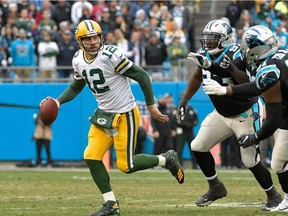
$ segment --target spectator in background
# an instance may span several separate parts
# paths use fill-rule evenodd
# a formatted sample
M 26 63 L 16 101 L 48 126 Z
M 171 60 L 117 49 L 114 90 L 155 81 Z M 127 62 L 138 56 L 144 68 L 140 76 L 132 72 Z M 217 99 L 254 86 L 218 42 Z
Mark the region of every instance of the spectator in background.
M 139 0 L 135 1 L 132 1 L 132 2 L 130 6 L 130 13 L 132 16 L 134 20 L 137 16 L 136 14 L 139 9 L 140 9 L 144 10 L 146 16 L 150 15 L 149 14 L 150 9 L 151 7 L 150 3 L 144 0 Z
M 134 154 L 142 154 L 143 152 L 144 144 L 147 137 L 147 134 L 145 128 L 141 126 L 140 125 L 138 129 L 137 140 L 137 144 L 134 152 L 136 153 Z
M 84 7 L 88 7 L 90 12 L 91 15 L 91 13 L 93 8 L 93 4 L 90 2 L 86 0 L 79 0 L 81 1 L 76 1 L 72 4 L 71 11 L 71 17 L 73 24 L 74 27 L 76 27 L 76 26 L 79 22 L 79 21 L 81 18 L 83 14 L 82 13 Z
M 0 67 L 4 67 L 4 68 L 8 66 L 9 62 L 8 63 L 9 59 L 8 43 L 7 41 L 1 34 L 0 37 Z M 0 78 L 9 78 L 9 73 L 7 69 L 0 69 Z
M 153 66 L 148 68 L 147 67 L 147 72 L 151 73 L 156 72 L 162 72 L 162 69 L 157 67 L 152 67 L 154 66 L 161 66 L 167 57 L 167 53 L 165 44 L 159 40 L 156 33 L 152 33 L 150 36 L 150 38 L 149 42 L 145 47 L 145 59 L 147 66 Z
M 105 39 L 105 44 L 108 45 L 116 45 L 114 34 L 114 33 L 110 31 L 106 34 Z
M 133 18 L 129 11 L 129 5 L 127 4 L 123 4 L 121 7 L 121 16 L 124 18 L 125 22 L 128 26 L 130 30 L 133 28 Z M 128 37 L 125 36 L 127 40 L 128 39 L 130 38 L 130 34 L 129 36 L 127 35 Z
M 167 46 L 171 45 L 173 41 L 176 36 L 179 37 L 180 41 L 180 43 L 186 46 L 186 42 L 187 40 L 185 34 L 183 30 L 179 28 L 177 22 L 175 22 L 174 19 L 171 23 L 170 29 L 169 30 L 168 28 L 164 38 L 164 42 L 166 46 Z
M 235 27 L 236 22 L 239 20 L 241 13 L 242 9 L 241 4 L 239 1 L 240 0 L 231 0 L 229 4 L 227 5 L 226 9 L 225 18 L 226 16 L 229 20 L 231 27 Z
M 123 32 L 119 29 L 118 28 L 114 30 L 114 35 L 117 48 L 118 47 L 122 49 L 125 56 L 127 54 L 128 50 L 128 41 L 129 40 L 125 39 Z
M 189 8 L 184 5 L 183 0 L 175 0 L 174 3 L 174 5 L 171 12 L 173 19 L 177 24 L 178 28 L 183 30 L 185 33 L 187 35 L 192 24 L 193 20 L 192 14 L 189 9 Z
M 191 158 L 192 166 L 193 169 L 198 169 L 198 164 L 196 160 L 190 147 L 190 144 L 195 137 L 194 132 L 194 128 L 198 123 L 198 115 L 196 111 L 193 107 L 188 104 L 187 105 L 187 110 L 183 120 L 179 121 L 181 119 L 177 118 L 176 139 L 176 150 L 178 154 L 179 160 L 182 166 L 183 166 L 183 151 L 186 143 L 187 144 L 188 144 Z
M 88 20 L 92 19 L 91 15 L 89 14 L 91 14 L 89 8 L 85 6 L 84 6 L 82 10 L 82 15 L 79 21 L 82 21 L 87 19 Z
M 108 6 L 110 15 L 110 19 L 112 20 L 116 20 L 116 15 L 118 12 L 122 12 L 120 10 L 120 6 L 118 4 L 118 0 L 112 0 L 108 1 Z
M 43 10 L 42 15 L 43 18 L 39 25 L 39 28 L 44 28 L 44 27 L 48 30 L 52 32 L 50 33 L 55 33 L 57 30 L 57 26 L 56 22 L 52 19 L 51 18 L 51 14 L 49 10 Z
M 30 26 L 31 24 L 34 20 L 30 18 L 29 17 L 28 9 L 24 8 L 23 8 L 20 13 L 20 17 L 16 20 L 16 23 L 15 23 L 18 29 L 22 28 L 26 30 L 26 32 L 29 32 L 30 30 Z
M 96 0 L 96 2 L 94 4 L 91 14 L 93 20 L 97 22 L 100 22 L 101 21 L 104 8 L 109 9 L 107 3 L 106 5 L 105 0 Z
M 116 24 L 116 28 L 120 29 L 123 33 L 125 37 L 125 38 L 129 38 L 130 36 L 131 31 L 129 26 L 126 22 L 121 12 L 117 12 L 116 14 L 116 18 L 115 22 Z
M 173 41 L 171 45 L 167 48 L 168 58 L 171 65 L 171 69 L 173 74 L 173 79 L 174 81 L 178 81 L 182 79 L 183 76 L 184 78 L 184 71 L 180 71 L 180 68 L 178 62 L 179 59 L 183 59 L 187 57 L 188 51 L 187 46 L 181 43 L 181 39 L 180 36 L 176 35 L 173 37 Z
M 16 78 L 23 79 L 30 78 L 30 73 L 31 69 L 24 67 L 35 66 L 35 57 L 34 46 L 32 41 L 27 39 L 25 29 L 20 29 L 19 32 L 19 38 L 15 40 L 11 43 L 11 48 L 10 52 L 12 59 L 12 66 L 21 67 L 16 69 L 15 68 Z
M 240 19 L 236 22 L 235 27 L 237 32 L 238 29 L 243 29 L 243 31 L 245 31 L 250 27 L 254 25 L 253 19 L 251 15 L 250 15 L 248 10 L 242 10 L 240 17 Z
M 174 124 L 170 121 L 166 123 L 163 123 L 158 121 L 153 118 L 151 118 L 151 123 L 153 130 L 154 143 L 154 147 L 153 154 L 156 155 L 163 153 L 169 150 L 173 149 L 173 144 L 172 131 L 176 129 L 176 125 Z M 170 120 L 172 116 L 167 114 L 167 109 L 165 97 L 161 96 L 159 96 L 158 107 L 159 111 L 163 114 L 168 116 Z
M 42 148 L 44 147 L 46 151 L 47 158 L 47 162 L 46 166 L 49 168 L 53 167 L 52 166 L 51 153 L 50 149 L 50 145 L 52 138 L 52 130 L 51 125 L 44 125 L 41 121 L 38 114 L 35 113 L 33 116 L 36 126 L 32 137 L 32 140 L 35 140 L 36 144 L 36 167 L 40 168 L 42 165 Z
M 143 45 L 142 46 L 142 42 L 140 39 L 140 32 L 134 31 L 131 34 L 131 38 L 128 45 L 128 52 L 126 56 L 127 56 L 129 60 L 133 61 L 136 65 L 141 66 L 146 65 L 145 60 L 145 49 Z
M 53 10 L 52 18 L 57 24 L 58 29 L 60 28 L 59 24 L 64 21 L 69 21 L 67 22 L 71 23 L 71 6 L 70 1 L 62 0 L 58 0 L 54 7 L 54 12 Z
M 39 78 L 54 78 L 56 77 L 57 57 L 56 57 L 59 53 L 59 48 L 55 41 L 51 41 L 51 33 L 48 31 L 46 31 L 43 36 L 43 41 L 42 41 L 38 44 L 39 62 Z
M 152 18 L 152 17 L 158 19 L 159 19 L 161 14 L 159 6 L 160 5 L 156 2 L 151 5 L 151 10 L 149 12 L 149 17 Z
M 67 30 L 72 32 L 72 28 L 73 28 L 72 24 L 68 21 L 62 21 L 59 25 L 59 29 L 56 33 L 52 35 L 53 37 L 53 39 L 51 39 L 57 43 L 60 43 L 63 39 L 62 34 L 63 36 L 64 31 L 66 31 Z M 72 36 L 72 39 L 75 40 L 74 36 Z
M 159 24 L 160 38 L 161 42 L 162 40 L 163 42 L 167 31 L 170 31 L 171 22 L 172 18 L 172 16 L 169 11 L 167 6 L 165 5 L 160 7 L 160 11 Z
M 281 25 L 282 27 L 282 23 L 281 20 L 277 19 L 272 19 L 271 14 L 272 13 L 266 13 L 264 17 L 265 17 L 264 20 L 261 21 L 260 25 L 266 26 L 267 27 L 273 32 L 275 32 L 278 25 Z
M 104 38 L 109 31 L 114 31 L 116 29 L 116 25 L 115 20 L 111 20 L 110 17 L 109 9 L 104 8 L 103 11 L 102 18 L 100 22 L 99 21 L 99 25 L 102 27 L 102 31 L 104 36 Z
M 29 15 L 28 15 L 30 19 L 34 19 L 37 25 L 37 28 L 39 24 L 42 19 L 42 15 L 40 11 L 37 10 L 36 5 L 35 3 L 31 2 L 30 1 L 28 11 Z
M 57 56 L 57 65 L 60 66 L 71 67 L 71 63 L 74 55 L 77 50 L 79 49 L 78 45 L 74 39 L 73 41 L 73 35 L 71 31 L 69 30 L 65 30 L 62 34 L 62 40 L 58 43 L 59 49 L 59 53 Z M 73 73 L 73 69 L 72 68 L 70 69 L 62 69 L 58 71 L 59 73 L 59 77 L 62 78 L 66 78 L 70 77 Z
M 278 47 L 283 48 L 287 48 L 288 46 L 288 33 L 287 33 L 285 28 L 283 27 L 282 23 L 280 23 L 276 26 L 276 30 L 273 33 L 275 36 L 278 43 L 277 42 Z

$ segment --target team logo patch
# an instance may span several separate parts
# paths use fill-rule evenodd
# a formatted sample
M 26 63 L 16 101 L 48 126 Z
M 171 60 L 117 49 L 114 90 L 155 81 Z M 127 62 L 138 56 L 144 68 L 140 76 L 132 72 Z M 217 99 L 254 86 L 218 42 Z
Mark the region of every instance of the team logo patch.
M 107 120 L 103 118 L 99 118 L 97 119 L 97 123 L 99 123 L 101 125 L 105 125 L 107 122 Z

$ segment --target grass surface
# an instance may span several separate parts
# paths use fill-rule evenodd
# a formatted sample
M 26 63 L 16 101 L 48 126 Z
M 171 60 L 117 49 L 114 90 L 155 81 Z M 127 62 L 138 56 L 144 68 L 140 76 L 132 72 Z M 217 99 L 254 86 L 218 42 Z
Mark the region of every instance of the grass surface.
M 285 213 L 276 213 L 259 211 L 261 204 L 266 201 L 266 196 L 250 172 L 246 170 L 219 170 L 218 175 L 225 185 L 228 191 L 228 197 L 218 200 L 208 207 L 199 208 L 194 205 L 195 200 L 205 193 L 208 187 L 207 183 L 200 171 L 190 170 L 186 170 L 185 182 L 181 186 L 168 171 L 156 170 L 141 171 L 137 173 L 126 175 L 118 171 L 110 170 L 111 183 L 117 198 L 120 202 L 122 216 L 161 216 L 165 215 L 182 216 L 198 215 L 201 216 L 212 216 L 216 215 L 223 216 L 227 215 L 231 216 L 278 215 L 285 215 Z M 88 169 L 82 169 L 74 170 L 66 169 L 38 170 L 31 168 L 32 169 L 0 170 L 0 216 L 50 216 L 86 216 L 90 213 L 100 208 L 103 201 L 102 196 L 96 187 L 90 176 Z M 281 192 L 280 187 L 276 175 L 271 171 L 275 186 Z

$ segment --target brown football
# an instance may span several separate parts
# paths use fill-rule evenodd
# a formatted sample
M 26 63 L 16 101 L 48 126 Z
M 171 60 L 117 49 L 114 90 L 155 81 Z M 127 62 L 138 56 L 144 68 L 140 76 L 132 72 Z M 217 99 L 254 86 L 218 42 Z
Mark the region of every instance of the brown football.
M 56 102 L 51 98 L 48 98 L 44 100 L 41 105 L 39 115 L 40 120 L 46 125 L 50 125 L 51 124 L 56 120 L 58 113 L 58 107 Z

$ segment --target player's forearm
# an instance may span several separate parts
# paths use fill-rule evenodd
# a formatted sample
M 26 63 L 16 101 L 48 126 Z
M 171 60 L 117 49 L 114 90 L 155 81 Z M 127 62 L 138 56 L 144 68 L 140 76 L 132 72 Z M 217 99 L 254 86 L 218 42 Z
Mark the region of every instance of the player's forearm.
M 282 103 L 267 103 L 265 104 L 267 116 L 260 130 L 256 132 L 257 134 L 257 139 L 259 140 L 263 140 L 271 136 L 277 129 L 280 125 L 282 121 L 283 106 Z
M 229 67 L 227 69 L 232 77 L 240 84 L 249 82 L 249 78 L 245 72 L 246 71 L 243 71 L 239 69 L 231 63 Z
M 138 82 L 144 95 L 146 104 L 147 106 L 152 105 L 155 103 L 152 85 L 150 77 L 148 73 L 140 67 L 134 64 L 123 74 L 126 76 Z
M 61 104 L 63 104 L 72 100 L 81 92 L 85 85 L 85 81 L 83 80 L 76 80 L 74 79 L 71 83 L 57 99 L 60 103 Z
M 253 83 L 244 83 L 240 85 L 238 85 L 230 86 L 226 87 L 227 91 L 227 95 L 242 96 L 257 96 L 261 95 L 261 93 L 260 89 L 258 89 L 255 83 L 256 82 L 251 82 Z

